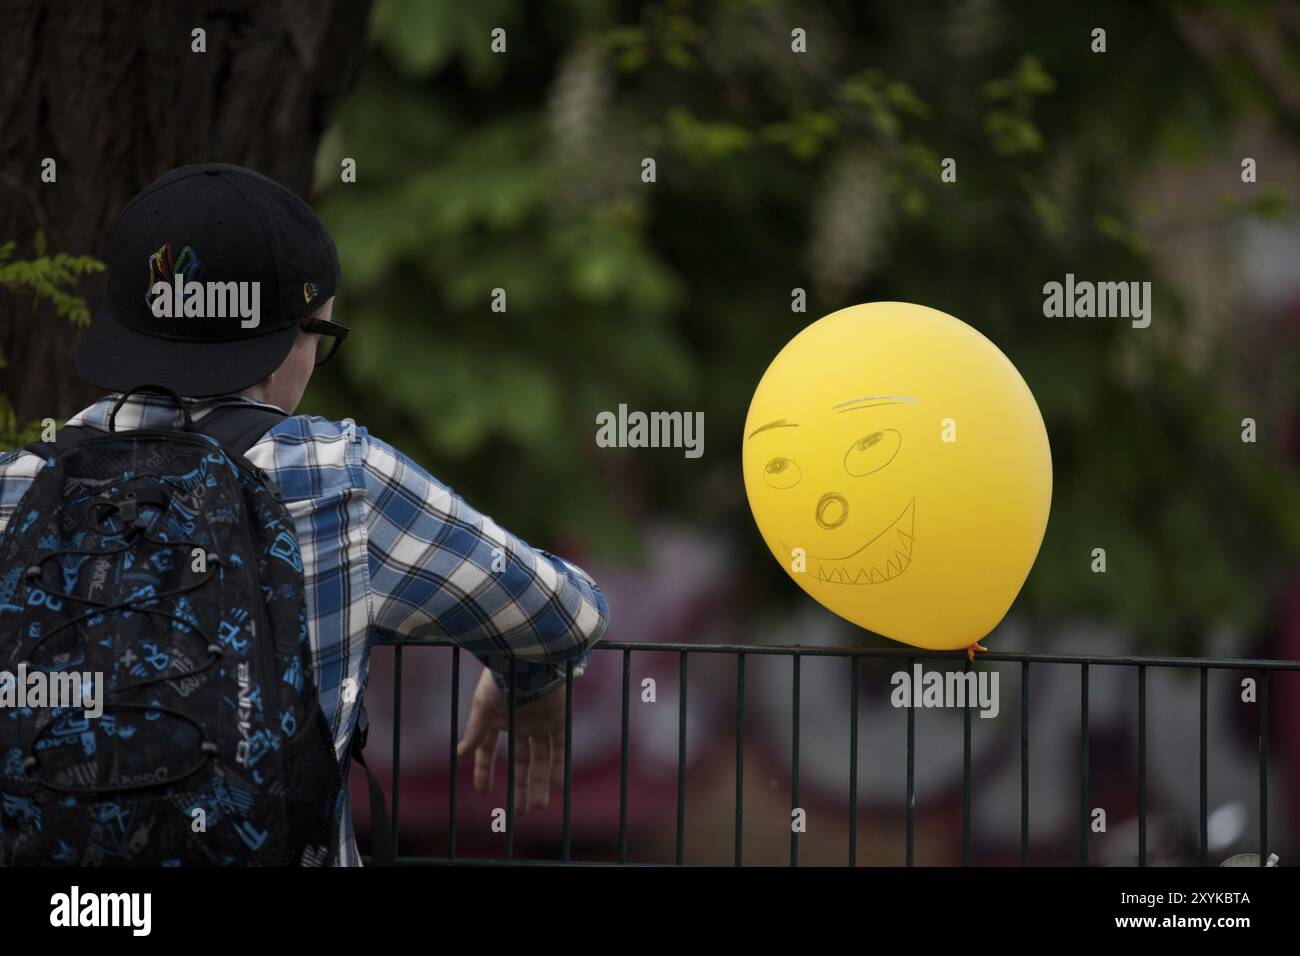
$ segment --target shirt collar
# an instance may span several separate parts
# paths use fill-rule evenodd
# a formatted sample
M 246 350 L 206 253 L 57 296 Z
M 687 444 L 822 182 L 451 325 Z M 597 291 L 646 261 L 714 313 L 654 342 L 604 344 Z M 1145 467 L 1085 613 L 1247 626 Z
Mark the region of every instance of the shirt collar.
M 173 399 L 168 396 L 145 393 L 135 393 L 123 403 L 114 422 L 115 430 L 130 430 L 142 428 L 179 428 L 185 420 Z M 240 404 L 277 410 L 289 414 L 275 405 L 256 401 L 242 394 L 232 394 L 200 399 L 184 398 L 185 407 L 196 422 L 218 406 Z M 67 421 L 67 425 L 85 425 L 107 432 L 109 417 L 122 394 L 116 393 L 106 396 L 79 412 Z

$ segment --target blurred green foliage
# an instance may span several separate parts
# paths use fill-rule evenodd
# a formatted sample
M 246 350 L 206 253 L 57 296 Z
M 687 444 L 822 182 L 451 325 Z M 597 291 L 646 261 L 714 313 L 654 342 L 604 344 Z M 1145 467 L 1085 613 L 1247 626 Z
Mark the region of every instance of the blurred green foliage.
M 34 257 L 30 259 L 14 259 L 17 241 L 0 242 L 0 286 L 10 291 L 31 297 L 33 308 L 42 301 L 49 301 L 55 308 L 56 314 L 80 326 L 89 325 L 90 311 L 84 299 L 71 291 L 80 277 L 104 270 L 105 264 L 89 256 L 76 256 L 65 253 L 49 254 L 45 234 L 39 230 L 33 239 Z M 21 422 L 17 419 L 13 406 L 7 397 L 0 395 L 0 449 L 20 447 L 40 438 L 40 421 Z M 0 368 L 5 365 L 5 357 L 0 353 Z
M 83 298 L 69 291 L 81 276 L 105 270 L 105 264 L 89 256 L 76 256 L 65 253 L 49 254 L 45 235 L 38 231 L 34 239 L 35 256 L 31 259 L 11 259 L 18 243 L 11 241 L 0 244 L 0 285 L 10 290 L 31 295 L 33 307 L 42 301 L 49 301 L 55 308 L 58 316 L 68 318 L 74 325 L 87 326 L 90 321 L 89 309 Z
M 1274 447 L 1276 425 L 1262 420 L 1259 445 L 1239 440 L 1249 389 L 1228 352 L 1212 371 L 1195 371 L 1179 352 L 1186 295 L 1156 272 L 1133 212 L 1135 176 L 1162 163 L 1222 161 L 1225 197 L 1234 192 L 1239 160 L 1224 148 L 1241 116 L 1282 114 L 1276 91 L 1238 56 L 1198 56 L 1179 32 L 1175 5 L 1108 3 L 1083 7 L 1033 3 L 818 5 L 773 2 L 659 3 L 377 0 L 368 65 L 318 156 L 318 206 L 338 241 L 346 277 L 334 316 L 355 328 L 338 361 L 315 378 L 305 409 L 357 420 L 414 455 L 476 505 L 538 544 L 589 543 L 600 554 L 634 560 L 648 518 L 678 518 L 736 542 L 755 592 L 795 598 L 751 525 L 739 472 L 739 433 L 753 388 L 778 349 L 810 320 L 857 301 L 908 299 L 950 312 L 983 331 L 1013 360 L 1034 391 L 1048 426 L 1055 460 L 1055 499 L 1046 541 L 1019 605 L 1037 616 L 1090 612 L 1120 617 L 1153 641 L 1190 650 L 1210 622 L 1229 617 L 1253 626 L 1300 548 L 1300 488 Z M 1126 321 L 1044 319 L 1041 287 L 1067 274 L 1155 283 L 1155 329 L 1133 330 Z M 594 416 L 623 402 L 632 408 L 704 410 L 707 453 L 695 462 L 672 450 L 597 450 Z M 1291 215 L 1289 197 L 1261 183 L 1254 200 L 1225 199 L 1223 229 L 1245 215 Z M 1261 16 L 1228 4 L 1193 6 L 1230 19 Z M 1093 547 L 1108 549 L 1109 574 L 1088 573 Z M 1107 26 L 1108 53 L 1091 53 L 1091 29 Z M 958 182 L 940 182 L 941 158 L 957 158 Z M 808 313 L 791 312 L 792 289 L 808 289 Z M 807 54 L 791 53 L 792 28 L 807 30 Z M 357 160 L 358 182 L 339 182 L 344 157 Z M 490 51 L 493 29 L 506 30 L 507 54 Z M 643 158 L 655 158 L 657 181 L 642 182 Z M 496 288 L 507 294 L 505 313 L 490 310 Z

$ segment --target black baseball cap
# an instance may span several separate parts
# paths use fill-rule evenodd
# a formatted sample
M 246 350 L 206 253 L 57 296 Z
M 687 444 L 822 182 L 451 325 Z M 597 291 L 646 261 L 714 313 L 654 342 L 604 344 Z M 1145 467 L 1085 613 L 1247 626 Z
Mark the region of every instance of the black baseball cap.
M 335 244 L 316 214 L 293 191 L 250 169 L 228 163 L 178 167 L 162 176 L 127 204 L 114 227 L 109 256 L 106 299 L 82 339 L 75 361 L 79 374 L 91 384 L 119 393 L 147 385 L 160 386 L 187 397 L 206 397 L 237 392 L 259 382 L 282 363 L 294 344 L 299 323 L 335 294 L 342 278 Z

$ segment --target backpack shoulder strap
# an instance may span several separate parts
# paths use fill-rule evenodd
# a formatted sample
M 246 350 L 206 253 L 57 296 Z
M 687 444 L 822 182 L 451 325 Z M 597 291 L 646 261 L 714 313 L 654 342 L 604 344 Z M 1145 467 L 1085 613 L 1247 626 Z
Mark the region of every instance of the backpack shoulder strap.
M 369 792 L 371 824 L 371 864 L 377 866 L 394 866 L 396 861 L 396 848 L 386 807 L 386 799 L 382 788 L 373 771 L 366 764 L 363 753 L 368 735 L 368 716 L 362 704 L 349 749 L 349 759 L 362 767 L 366 775 Z
M 25 446 L 25 450 L 44 458 L 52 457 L 59 451 L 72 446 L 88 438 L 106 434 L 100 430 L 86 425 L 74 426 L 61 427 L 56 434 L 56 441 L 48 442 L 33 442 Z
M 216 439 L 226 451 L 242 456 L 274 425 L 289 416 L 278 409 L 241 403 L 231 403 L 218 406 L 206 414 L 194 425 L 194 429 Z
M 217 440 L 226 451 L 242 456 L 275 424 L 288 416 L 278 409 L 241 403 L 231 403 L 217 406 L 195 424 L 194 429 Z M 106 431 L 85 425 L 71 425 L 58 429 L 55 442 L 34 442 L 25 446 L 25 450 L 46 459 L 88 438 L 106 435 Z

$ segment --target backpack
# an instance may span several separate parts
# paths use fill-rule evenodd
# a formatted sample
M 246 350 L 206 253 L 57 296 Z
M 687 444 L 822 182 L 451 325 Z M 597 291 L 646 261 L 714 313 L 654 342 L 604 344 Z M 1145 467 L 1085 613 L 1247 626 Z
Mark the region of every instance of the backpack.
M 242 456 L 284 413 L 242 404 L 219 406 L 195 424 L 182 400 L 169 391 L 185 416 L 182 429 L 113 430 L 129 391 L 113 407 L 106 432 L 85 426 L 63 427 L 53 444 L 28 446 L 47 460 L 17 507 L 0 542 L 0 672 L 0 719 L 0 865 L 324 865 L 333 854 L 342 774 L 314 685 L 301 559 L 292 519 L 275 484 Z

